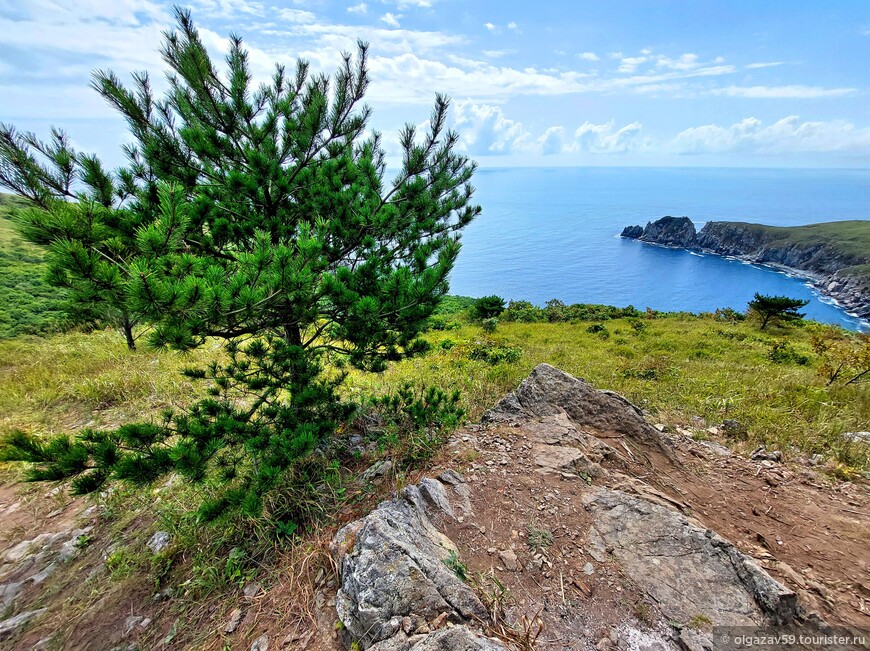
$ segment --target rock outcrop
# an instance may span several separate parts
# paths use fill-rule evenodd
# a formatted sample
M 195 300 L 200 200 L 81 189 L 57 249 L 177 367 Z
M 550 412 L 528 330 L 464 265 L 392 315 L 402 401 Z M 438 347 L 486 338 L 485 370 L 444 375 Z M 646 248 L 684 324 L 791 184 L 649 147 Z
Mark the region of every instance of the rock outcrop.
M 750 262 L 769 266 L 808 278 L 821 293 L 833 298 L 846 309 L 863 318 L 870 318 L 870 251 L 862 253 L 842 247 L 829 233 L 822 232 L 823 228 L 831 228 L 833 224 L 821 224 L 803 227 L 772 227 L 740 222 L 707 222 L 699 232 L 687 217 L 678 218 L 668 216 L 647 224 L 645 228 L 631 226 L 624 229 L 621 236 L 649 243 L 734 257 Z M 819 230 L 817 237 L 790 237 L 799 228 L 808 236 Z M 849 227 L 860 222 L 843 223 Z
M 723 626 L 785 625 L 800 617 L 796 594 L 773 579 L 752 560 L 714 532 L 691 522 L 684 516 L 670 509 L 618 491 L 599 489 L 588 494 L 584 501 L 593 514 L 593 541 L 602 553 L 609 547 L 626 574 L 639 585 L 676 621 L 688 621 L 697 616 L 703 616 Z
M 537 366 L 515 391 L 510 393 L 483 416 L 483 423 L 506 422 L 556 415 L 565 411 L 573 425 L 626 436 L 629 441 L 634 440 L 653 445 L 668 457 L 673 459 L 673 452 L 670 445 L 659 431 L 646 422 L 640 409 L 616 392 L 595 389 L 592 385 L 545 363 Z
M 629 454 L 636 469 L 643 448 L 660 464 L 671 464 L 666 455 L 672 451 L 667 437 L 645 422 L 639 409 L 617 393 L 600 390 L 549 365 L 543 364 L 484 416 L 485 426 L 475 429 L 499 437 L 498 455 L 513 455 L 512 462 L 486 460 L 468 480 L 451 470 L 406 487 L 398 498 L 381 503 L 371 514 L 343 528 L 331 543 L 341 579 L 335 607 L 346 632 L 346 642 L 371 651 L 506 651 L 503 642 L 486 636 L 486 627 L 506 617 L 504 612 L 494 619 L 473 589 L 463 580 L 464 561 L 482 561 L 488 572 L 502 572 L 504 582 L 519 581 L 527 607 L 550 604 L 552 615 L 545 615 L 554 642 L 539 642 L 539 649 L 636 648 L 667 650 L 716 648 L 700 633 L 672 623 L 706 622 L 725 627 L 788 626 L 804 619 L 796 593 L 776 580 L 731 542 L 681 511 L 679 503 L 636 476 L 623 475 L 615 458 Z M 629 611 L 619 615 L 609 637 L 601 640 L 599 616 L 576 607 L 566 593 L 566 584 L 586 595 L 611 589 L 616 575 L 628 591 L 655 605 L 656 619 L 641 622 Z M 511 475 L 544 501 L 530 517 L 551 538 L 519 543 L 521 525 L 514 520 L 504 525 L 493 520 L 508 517 L 499 501 L 521 511 L 520 494 L 512 492 Z M 547 514 L 556 515 L 556 503 L 565 515 L 562 544 L 554 542 L 555 523 L 537 520 Z M 557 598 L 547 601 L 553 589 L 542 584 L 557 580 Z M 448 534 L 465 543 L 460 550 Z M 583 579 L 569 577 L 579 568 Z M 601 575 L 597 588 L 587 586 Z
M 432 519 L 456 517 L 456 510 L 468 509 L 468 490 L 458 473 L 446 472 L 437 479 L 425 478 L 418 484 L 406 487 L 399 498 L 382 503 L 369 515 L 341 529 L 333 540 L 331 550 L 339 565 L 341 581 L 336 600 L 337 613 L 348 634 L 361 648 L 376 651 L 434 651 L 440 649 L 467 649 L 471 651 L 503 651 L 505 647 L 469 629 L 466 625 L 487 619 L 487 610 L 472 589 L 462 581 L 445 561 L 456 557 L 457 547 L 437 529 Z M 448 632 L 437 628 L 449 622 L 458 625 Z

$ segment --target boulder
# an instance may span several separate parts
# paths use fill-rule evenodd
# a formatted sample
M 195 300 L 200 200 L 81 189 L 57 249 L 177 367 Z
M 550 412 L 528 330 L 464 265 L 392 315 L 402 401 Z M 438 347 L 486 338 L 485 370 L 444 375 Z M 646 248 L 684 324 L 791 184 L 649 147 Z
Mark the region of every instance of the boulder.
M 432 520 L 455 517 L 456 511 L 469 509 L 467 489 L 457 473 L 449 473 L 441 480 L 426 478 L 417 485 L 408 486 L 399 498 L 383 502 L 369 515 L 342 528 L 331 543 L 331 550 L 339 565 L 340 587 L 336 599 L 336 610 L 349 635 L 365 650 L 376 645 L 378 650 L 393 649 L 502 649 L 489 646 L 487 641 L 462 643 L 466 646 L 443 646 L 440 632 L 431 634 L 432 640 L 421 638 L 412 645 L 402 627 L 403 619 L 413 615 L 425 622 L 449 618 L 460 624 L 488 617 L 486 609 L 477 596 L 444 562 L 457 551 L 454 543 L 438 531 Z M 469 630 L 470 639 L 477 639 Z
M 676 459 L 669 442 L 652 426 L 645 421 L 642 411 L 622 396 L 612 391 L 598 390 L 584 380 L 576 378 L 548 364 L 539 364 L 515 391 L 510 393 L 485 414 L 482 421 L 490 423 L 514 422 L 558 415 L 564 411 L 575 426 L 592 428 L 600 432 L 611 433 L 640 442 L 654 445 L 672 460 Z
M 409 637 L 403 634 L 389 640 L 370 647 L 370 651 L 508 651 L 502 643 L 479 635 L 466 626 L 456 626 L 451 628 L 443 629 L 430 634 L 413 636 Z
M 795 593 L 772 578 L 751 559 L 713 531 L 704 528 L 673 510 L 618 491 L 600 488 L 591 491 L 583 499 L 594 520 L 588 539 L 593 546 L 610 550 L 626 575 L 653 598 L 664 615 L 676 621 L 686 622 L 699 615 L 707 616 L 716 626 L 754 626 L 787 624 L 801 617 Z

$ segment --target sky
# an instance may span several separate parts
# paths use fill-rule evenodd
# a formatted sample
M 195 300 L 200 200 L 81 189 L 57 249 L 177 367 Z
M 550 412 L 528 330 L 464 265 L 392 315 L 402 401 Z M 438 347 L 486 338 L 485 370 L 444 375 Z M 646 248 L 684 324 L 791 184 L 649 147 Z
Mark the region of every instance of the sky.
M 229 33 L 241 35 L 248 47 L 255 79 L 266 80 L 278 61 L 292 66 L 298 56 L 309 60 L 314 71 L 333 72 L 343 51 L 353 51 L 358 38 L 370 42 L 372 128 L 383 132 L 388 153 L 397 154 L 397 132 L 404 123 L 425 124 L 437 91 L 452 97 L 451 124 L 461 135 L 460 147 L 483 166 L 870 167 L 870 0 L 814 0 L 540 0 L 536 2 L 505 0 L 190 0 L 187 4 L 207 46 L 219 58 L 226 52 Z M 79 150 L 97 153 L 112 165 L 123 164 L 121 145 L 129 140 L 123 120 L 88 86 L 93 69 L 111 69 L 127 80 L 131 72 L 148 70 L 160 89 L 164 67 L 158 51 L 163 32 L 173 26 L 172 4 L 154 0 L 0 0 L 0 121 L 45 137 L 52 124 L 66 130 Z

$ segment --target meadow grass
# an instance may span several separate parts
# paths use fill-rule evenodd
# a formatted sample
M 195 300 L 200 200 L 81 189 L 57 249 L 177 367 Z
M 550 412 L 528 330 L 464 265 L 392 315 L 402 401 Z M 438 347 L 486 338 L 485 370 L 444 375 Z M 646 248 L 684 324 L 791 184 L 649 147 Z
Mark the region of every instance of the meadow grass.
M 46 266 L 44 262 L 45 249 L 25 241 L 17 232 L 11 219 L 13 209 L 27 207 L 23 201 L 9 195 L 0 194 L 0 298 L 0 339 L 12 338 L 25 334 L 41 334 L 60 330 L 68 320 L 64 312 L 66 291 L 50 286 L 45 280 Z
M 732 443 L 746 447 L 764 444 L 792 452 L 829 455 L 850 466 L 868 469 L 867 451 L 841 439 L 841 432 L 866 430 L 870 417 L 870 387 L 866 384 L 827 387 L 817 373 L 809 339 L 815 325 L 760 331 L 754 322 L 721 322 L 689 315 L 672 315 L 651 319 L 616 319 L 604 322 L 604 332 L 590 332 L 590 323 L 501 323 L 492 334 L 458 316 L 449 329 L 426 333 L 433 349 L 425 356 L 395 363 L 383 374 L 350 373 L 343 389 L 348 398 L 359 400 L 368 395 L 393 392 L 406 382 L 459 390 L 468 419 L 474 422 L 540 363 L 547 362 L 599 387 L 617 391 L 648 412 L 653 420 L 672 426 L 688 426 L 701 417 L 709 427 L 731 418 L 746 426 L 747 440 Z M 26 337 L 0 342 L 0 435 L 13 429 L 49 433 L 77 430 L 84 426 L 115 426 L 123 422 L 157 417 L 165 408 L 182 408 L 207 388 L 180 375 L 181 368 L 201 365 L 221 355 L 218 341 L 189 354 L 149 350 L 127 351 L 119 332 L 101 331 L 88 334 L 75 332 L 44 338 Z M 775 343 L 786 342 L 795 359 L 782 363 L 770 358 Z M 477 354 L 482 350 L 513 351 L 506 362 L 500 356 Z

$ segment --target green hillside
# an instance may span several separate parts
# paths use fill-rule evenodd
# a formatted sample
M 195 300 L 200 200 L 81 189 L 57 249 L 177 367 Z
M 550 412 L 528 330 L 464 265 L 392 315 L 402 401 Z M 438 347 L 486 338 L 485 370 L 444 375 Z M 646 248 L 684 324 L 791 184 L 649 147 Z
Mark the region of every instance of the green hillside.
M 715 222 L 718 223 L 742 227 L 752 232 L 761 234 L 770 246 L 798 246 L 802 248 L 824 244 L 828 244 L 845 256 L 855 260 L 870 263 L 870 220 L 849 220 L 790 227 L 780 227 L 738 222 Z
M 7 339 L 26 334 L 43 334 L 61 329 L 65 319 L 63 308 L 65 301 L 65 292 L 47 284 L 44 278 L 46 267 L 43 261 L 45 253 L 42 248 L 24 241 L 16 231 L 10 217 L 14 209 L 26 205 L 22 200 L 7 194 L 0 194 L 0 339 Z

